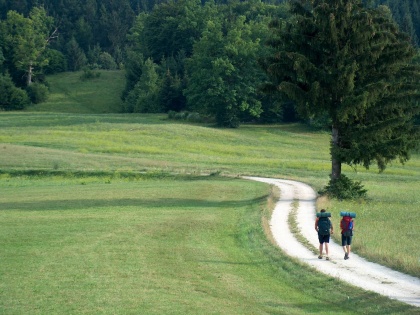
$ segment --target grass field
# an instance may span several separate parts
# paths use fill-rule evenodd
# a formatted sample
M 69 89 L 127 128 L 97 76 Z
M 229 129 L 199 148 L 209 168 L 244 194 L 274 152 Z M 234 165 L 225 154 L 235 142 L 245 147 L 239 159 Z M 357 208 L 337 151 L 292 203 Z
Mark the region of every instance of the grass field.
M 1 224 L 0 309 L 2 314 L 304 314 L 311 313 L 334 314 L 379 314 L 416 314 L 416 309 L 352 287 L 316 273 L 286 257 L 270 243 L 262 228 L 262 222 L 268 221 L 270 192 L 265 185 L 233 178 L 180 176 L 146 175 L 135 180 L 127 178 L 111 179 L 99 176 L 73 177 L 39 175 L 34 178 L 14 177 L 2 181 L 2 190 L 0 220 Z
M 79 78 L 82 76 L 82 72 L 71 72 L 61 73 L 49 76 L 47 81 L 50 87 L 50 96 L 46 102 L 32 106 L 27 110 L 32 111 L 48 111 L 70 113 L 111 113 L 120 112 L 121 108 L 121 92 L 125 83 L 124 71 L 101 71 L 96 73 L 100 73 L 99 77 L 83 81 Z
M 218 129 L 208 126 L 170 122 L 162 115 L 54 113 L 52 104 L 46 113 L 40 105 L 37 112 L 0 113 L 0 314 L 357 314 L 418 314 L 416 309 L 346 285 L 337 280 L 322 276 L 286 257 L 270 241 L 267 226 L 272 201 L 270 188 L 262 184 L 240 180 L 239 175 L 257 175 L 301 180 L 320 190 L 327 182 L 330 168 L 329 153 L 329 135 L 297 124 L 264 126 L 246 125 L 238 129 Z M 393 164 L 382 175 L 373 170 L 343 168 L 345 174 L 364 183 L 369 192 L 369 200 L 351 202 L 320 200 L 318 207 L 328 207 L 337 226 L 341 209 L 358 212 L 353 249 L 368 258 L 420 277 L 419 224 L 420 157 L 414 154 L 407 165 Z M 75 79 L 76 73 L 68 77 L 62 74 L 60 85 Z M 93 111 L 104 112 L 102 105 L 85 106 Z M 94 89 L 95 83 L 87 82 L 85 89 Z

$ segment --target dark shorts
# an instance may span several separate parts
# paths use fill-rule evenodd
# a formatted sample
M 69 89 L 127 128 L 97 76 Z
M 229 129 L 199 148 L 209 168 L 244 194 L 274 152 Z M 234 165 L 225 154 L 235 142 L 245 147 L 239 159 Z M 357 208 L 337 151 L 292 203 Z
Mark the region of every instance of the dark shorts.
M 342 235 L 342 246 L 351 245 L 352 240 L 352 236 L 346 236 Z
M 329 233 L 328 235 L 322 235 L 318 234 L 319 243 L 322 244 L 325 242 L 325 243 L 329 243 L 330 237 Z

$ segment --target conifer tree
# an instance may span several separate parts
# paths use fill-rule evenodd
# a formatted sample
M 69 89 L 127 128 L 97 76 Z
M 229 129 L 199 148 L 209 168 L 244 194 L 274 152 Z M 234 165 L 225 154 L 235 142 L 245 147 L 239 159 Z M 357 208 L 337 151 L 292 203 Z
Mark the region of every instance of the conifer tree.
M 360 0 L 301 0 L 292 2 L 293 18 L 287 22 L 273 21 L 270 26 L 274 33 L 273 39 L 268 42 L 273 51 L 269 58 L 262 59 L 261 64 L 272 80 L 264 86 L 267 92 L 280 93 L 295 101 L 298 112 L 305 117 L 314 118 L 326 115 L 330 118 L 332 135 L 331 146 L 332 171 L 330 184 L 340 179 L 342 163 L 354 166 L 360 164 L 367 168 L 375 161 L 382 172 L 388 163 L 396 158 L 405 163 L 409 158 L 410 151 L 419 144 L 419 131 L 413 124 L 413 118 L 419 113 L 420 79 L 419 67 L 411 63 L 415 52 L 408 36 L 400 32 L 391 17 L 390 11 L 385 7 L 370 9 L 364 7 Z

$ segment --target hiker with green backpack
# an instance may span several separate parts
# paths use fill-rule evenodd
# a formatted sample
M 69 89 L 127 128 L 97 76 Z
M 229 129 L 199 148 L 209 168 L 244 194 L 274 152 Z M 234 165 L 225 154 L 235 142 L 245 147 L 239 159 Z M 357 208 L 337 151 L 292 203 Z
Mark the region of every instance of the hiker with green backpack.
M 330 238 L 330 235 L 333 234 L 333 226 L 329 217 L 331 217 L 331 213 L 325 211 L 327 210 L 323 209 L 318 213 L 316 214 L 317 216 L 315 223 L 315 229 L 318 233 L 319 245 L 319 254 L 318 258 L 321 259 L 323 258 L 323 248 L 325 243 L 326 259 L 327 260 L 329 260 L 329 251 L 328 246 Z

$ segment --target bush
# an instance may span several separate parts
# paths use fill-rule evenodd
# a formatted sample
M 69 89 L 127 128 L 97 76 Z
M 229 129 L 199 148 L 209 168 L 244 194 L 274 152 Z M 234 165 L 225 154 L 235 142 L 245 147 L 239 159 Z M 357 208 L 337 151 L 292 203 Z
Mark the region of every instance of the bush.
M 367 194 L 367 191 L 359 181 L 353 181 L 346 176 L 342 174 L 339 179 L 335 180 L 330 180 L 328 184 L 323 191 L 319 191 L 321 195 L 326 195 L 331 198 L 334 198 L 342 200 L 345 199 L 351 199 L 366 198 Z
M 195 112 L 191 112 L 185 111 L 178 112 L 170 110 L 169 112 L 168 110 L 168 117 L 169 119 L 180 120 L 185 120 L 191 122 L 203 122 L 203 118 L 202 117 L 199 113 Z
M 102 70 L 103 69 L 109 70 L 113 70 L 117 69 L 117 65 L 113 58 L 109 53 L 103 52 L 102 52 L 99 57 L 99 58 L 98 62 Z
M 37 82 L 32 84 L 27 87 L 27 92 L 30 99 L 33 104 L 36 104 L 44 102 L 47 100 L 49 92 L 48 87 L 40 83 L 37 83 Z
M 83 81 L 92 79 L 97 78 L 99 78 L 101 74 L 100 73 L 87 68 L 86 67 L 83 71 L 83 73 L 80 77 L 81 80 Z
M 30 99 L 25 91 L 15 86 L 10 76 L 8 75 L 0 75 L 0 110 L 7 110 L 5 111 L 14 110 L 21 110 L 30 104 Z
M 195 122 L 201 122 L 202 120 L 200 114 L 196 112 L 193 112 L 188 114 L 186 119 L 188 120 L 186 121 Z

